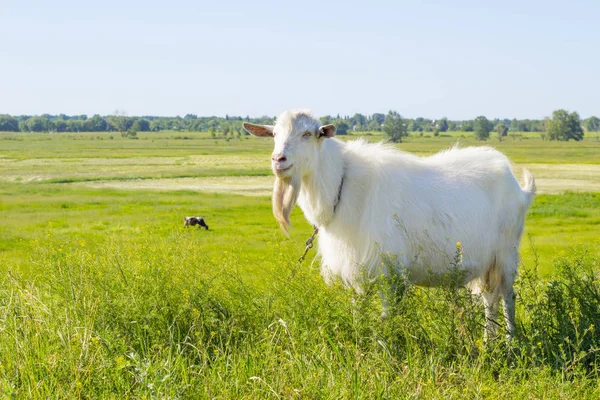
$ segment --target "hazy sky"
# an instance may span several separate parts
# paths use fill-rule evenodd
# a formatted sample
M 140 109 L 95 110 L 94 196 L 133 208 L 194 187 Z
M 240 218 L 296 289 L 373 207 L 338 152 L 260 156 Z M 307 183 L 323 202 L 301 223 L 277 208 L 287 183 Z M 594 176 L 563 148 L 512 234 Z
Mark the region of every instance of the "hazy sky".
M 408 117 L 465 119 L 483 115 L 491 117 L 542 118 L 558 108 L 578 111 L 582 117 L 600 114 L 600 1 L 462 1 L 264 1 L 49 1 L 1 0 L 0 5 L 0 114 L 111 114 L 116 108 L 137 115 L 275 115 L 288 108 L 311 108 L 317 115 L 386 112 L 393 109 Z

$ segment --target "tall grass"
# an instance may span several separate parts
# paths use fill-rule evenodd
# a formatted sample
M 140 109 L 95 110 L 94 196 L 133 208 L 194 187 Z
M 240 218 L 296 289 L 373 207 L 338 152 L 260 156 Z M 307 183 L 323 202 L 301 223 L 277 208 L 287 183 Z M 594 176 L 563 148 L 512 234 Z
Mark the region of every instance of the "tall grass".
M 184 398 L 436 398 L 597 397 L 600 338 L 595 331 L 600 319 L 600 284 L 597 260 L 581 249 L 555 260 L 559 273 L 550 280 L 540 280 L 534 267 L 525 269 L 517 283 L 519 336 L 509 345 L 502 338 L 483 344 L 483 306 L 457 284 L 441 289 L 425 289 L 408 286 L 391 306 L 390 317 L 382 321 L 378 287 L 361 296 L 338 285 L 327 287 L 316 270 L 296 264 L 296 255 L 276 254 L 275 266 L 261 272 L 260 280 L 238 272 L 243 256 L 228 246 L 220 256 L 195 250 L 193 239 L 176 233 L 159 241 L 131 237 L 99 243 L 42 241 L 32 254 L 32 269 L 8 272 L 0 288 L 0 389 L 4 395 L 22 398 L 114 398 L 131 397 Z

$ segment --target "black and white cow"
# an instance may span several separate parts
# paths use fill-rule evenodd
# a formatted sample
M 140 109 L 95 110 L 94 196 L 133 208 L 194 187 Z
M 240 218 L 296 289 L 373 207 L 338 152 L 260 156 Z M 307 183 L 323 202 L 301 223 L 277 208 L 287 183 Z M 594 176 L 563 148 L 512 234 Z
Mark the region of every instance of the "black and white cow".
M 184 227 L 198 225 L 199 228 L 203 227 L 207 230 L 209 229 L 208 225 L 207 225 L 202 217 L 193 216 L 189 216 L 184 218 Z

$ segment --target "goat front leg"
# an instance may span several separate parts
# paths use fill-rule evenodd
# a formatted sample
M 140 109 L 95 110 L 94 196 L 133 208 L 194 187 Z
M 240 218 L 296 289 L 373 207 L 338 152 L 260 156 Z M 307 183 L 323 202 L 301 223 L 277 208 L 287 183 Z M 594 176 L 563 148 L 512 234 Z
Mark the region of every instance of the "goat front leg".
M 382 312 L 380 316 L 381 319 L 387 319 L 389 315 L 389 307 L 388 298 L 389 294 L 385 293 L 385 290 L 381 290 L 379 291 L 382 303 Z

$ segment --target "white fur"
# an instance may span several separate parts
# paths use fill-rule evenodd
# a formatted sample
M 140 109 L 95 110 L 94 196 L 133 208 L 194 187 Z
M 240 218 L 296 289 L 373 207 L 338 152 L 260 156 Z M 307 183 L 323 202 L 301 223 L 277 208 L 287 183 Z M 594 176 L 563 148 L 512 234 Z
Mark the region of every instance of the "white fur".
M 322 273 L 326 280 L 336 276 L 360 292 L 362 279 L 374 279 L 389 272 L 382 258 L 398 260 L 394 265 L 399 270 L 407 273 L 410 281 L 418 285 L 436 286 L 442 284 L 450 269 L 457 250 L 457 242 L 461 242 L 464 281 L 474 292 L 481 293 L 486 307 L 486 336 L 495 332 L 498 297 L 503 297 L 509 337 L 514 333 L 514 303 L 513 284 L 519 260 L 519 245 L 523 229 L 525 215 L 534 195 L 535 184 L 530 172 L 524 171 L 525 186 L 521 188 L 512 172 L 509 160 L 501 153 L 490 147 L 452 148 L 429 157 L 421 158 L 380 143 L 372 144 L 360 140 L 345 142 L 336 139 L 306 138 L 301 135 L 308 130 L 317 133 L 320 122 L 305 112 L 285 112 L 275 124 L 275 153 L 285 154 L 290 164 L 295 164 L 289 174 L 301 174 L 302 182 L 298 202 L 309 222 L 319 228 L 318 250 L 322 258 Z M 340 203 L 334 208 L 341 184 Z

